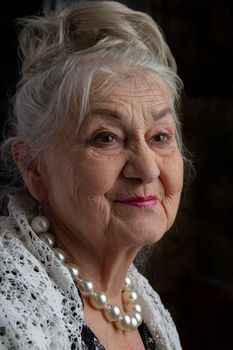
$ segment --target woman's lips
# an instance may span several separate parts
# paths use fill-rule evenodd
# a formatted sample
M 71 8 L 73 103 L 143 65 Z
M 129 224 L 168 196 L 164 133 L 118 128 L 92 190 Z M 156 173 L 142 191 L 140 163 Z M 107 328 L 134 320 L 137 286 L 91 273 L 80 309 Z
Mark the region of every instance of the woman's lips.
M 157 203 L 157 197 L 153 195 L 151 195 L 144 197 L 142 196 L 130 197 L 122 199 L 116 200 L 115 201 L 116 203 L 120 203 L 123 204 L 140 208 L 150 208 L 154 207 Z

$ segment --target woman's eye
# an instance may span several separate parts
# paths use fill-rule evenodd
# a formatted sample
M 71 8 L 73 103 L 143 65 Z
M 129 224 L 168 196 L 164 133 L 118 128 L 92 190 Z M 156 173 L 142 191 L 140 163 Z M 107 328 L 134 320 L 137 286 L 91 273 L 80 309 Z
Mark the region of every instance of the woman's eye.
M 98 134 L 97 134 L 92 141 L 93 144 L 99 146 L 113 145 L 116 141 L 116 138 L 114 134 L 107 132 L 102 132 Z
M 154 136 L 154 141 L 157 143 L 164 144 L 168 143 L 168 142 L 170 138 L 168 134 L 166 133 L 160 133 Z

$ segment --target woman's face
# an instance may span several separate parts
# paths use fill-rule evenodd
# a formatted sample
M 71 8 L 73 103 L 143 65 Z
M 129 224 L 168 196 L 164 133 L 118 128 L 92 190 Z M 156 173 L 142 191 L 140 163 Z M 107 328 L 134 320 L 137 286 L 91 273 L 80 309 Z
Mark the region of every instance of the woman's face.
M 45 157 L 46 174 L 43 181 L 46 195 L 43 200 L 51 215 L 60 226 L 90 244 L 100 245 L 105 244 L 125 245 L 138 247 L 158 241 L 161 237 L 171 226 L 177 213 L 183 180 L 183 162 L 175 137 L 176 130 L 170 100 L 161 82 L 154 76 L 147 76 L 143 79 L 132 78 L 123 80 L 106 98 L 91 100 L 90 113 L 82 124 L 77 138 L 67 137 L 72 133 L 73 123 L 67 126 L 69 132 L 61 132 Z

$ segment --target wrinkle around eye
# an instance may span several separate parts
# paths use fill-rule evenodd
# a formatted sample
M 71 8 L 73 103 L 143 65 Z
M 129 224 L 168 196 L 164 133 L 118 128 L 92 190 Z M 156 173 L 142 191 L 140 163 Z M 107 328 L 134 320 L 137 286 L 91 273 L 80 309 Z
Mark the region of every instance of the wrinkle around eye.
M 124 147 L 124 143 L 125 145 L 124 139 L 123 139 L 113 132 L 109 131 L 102 131 L 97 133 L 89 140 L 89 144 L 93 147 L 99 148 L 102 149 L 111 149 L 120 148 Z
M 153 148 L 154 152 L 159 154 L 162 156 L 169 156 L 173 154 L 179 149 L 178 146 L 177 142 L 174 136 L 172 135 L 170 135 L 168 139 L 164 142 L 157 141 L 153 139 L 153 137 L 150 139 L 148 143 L 152 150 Z M 155 136 L 156 138 L 156 135 Z
M 168 145 L 170 142 L 172 138 L 172 135 L 168 134 L 170 133 L 164 132 L 159 132 L 161 133 L 155 134 L 152 138 L 152 140 L 158 144 L 163 145 Z M 162 137 L 160 136 L 165 137 L 165 140 L 159 140 L 156 138 L 160 137 Z
M 107 145 L 108 145 L 112 144 L 116 142 L 116 137 L 113 133 L 107 132 L 102 132 L 98 134 L 92 139 L 92 144 Z

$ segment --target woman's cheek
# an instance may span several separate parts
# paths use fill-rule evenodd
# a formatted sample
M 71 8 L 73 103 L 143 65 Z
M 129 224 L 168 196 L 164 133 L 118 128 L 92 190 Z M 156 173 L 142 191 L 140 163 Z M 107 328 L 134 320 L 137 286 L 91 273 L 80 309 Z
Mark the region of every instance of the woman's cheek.
M 123 167 L 123 157 L 114 157 L 103 155 L 98 155 L 91 153 L 81 165 L 80 165 L 75 173 L 78 181 L 83 189 L 88 193 L 94 195 L 94 196 L 103 195 L 107 192 L 113 187 L 116 182 Z
M 182 190 L 183 184 L 183 160 L 180 154 L 177 154 L 176 156 L 170 159 L 166 159 L 164 163 L 163 169 L 161 172 L 161 179 L 164 186 L 165 195 L 168 196 L 180 196 Z

